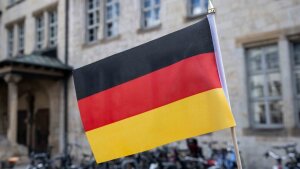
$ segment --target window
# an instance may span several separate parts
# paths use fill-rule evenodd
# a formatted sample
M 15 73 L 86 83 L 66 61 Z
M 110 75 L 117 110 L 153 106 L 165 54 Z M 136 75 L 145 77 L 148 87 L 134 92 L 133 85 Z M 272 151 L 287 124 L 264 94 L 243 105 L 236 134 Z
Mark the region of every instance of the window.
M 299 126 L 300 124 L 300 41 L 294 41 L 296 42 L 292 42 L 292 55 L 293 69 L 294 75 L 293 73 L 294 79 L 295 87 L 295 92 L 296 105 L 297 105 L 296 109 L 297 115 L 297 121 Z
M 106 0 L 105 18 L 105 26 L 104 30 L 105 32 L 104 34 L 105 38 L 109 38 L 114 37 L 118 35 L 118 19 L 120 11 L 119 2 L 119 0 Z
M 142 0 L 142 28 L 151 28 L 159 25 L 160 23 L 160 0 Z
M 24 54 L 24 42 L 25 44 L 24 40 L 25 42 L 24 29 L 24 23 L 22 23 L 18 25 L 18 54 Z
M 281 78 L 277 45 L 271 45 L 269 46 L 259 47 L 255 48 L 251 48 L 247 50 L 247 56 L 246 60 L 248 72 L 248 84 L 249 92 L 250 110 L 252 118 L 253 126 L 259 128 L 282 127 L 283 122 L 282 101 L 281 97 L 282 93 Z
M 87 42 L 92 42 L 97 40 L 98 39 L 98 35 L 99 19 L 99 6 L 100 8 L 99 0 L 87 0 L 86 3 L 87 3 L 86 6 L 86 38 Z
M 39 15 L 41 16 L 36 17 L 36 49 L 39 50 L 43 48 L 44 40 L 44 19 L 43 15 Z
M 8 29 L 7 42 L 7 53 L 8 57 L 12 57 L 13 56 L 14 44 L 14 31 L 13 27 L 12 27 Z
M 208 0 L 188 0 L 187 7 L 188 5 L 188 16 L 192 17 L 194 16 L 198 16 L 202 14 L 205 14 L 207 12 L 208 4 Z
M 49 32 L 47 33 L 49 33 L 48 37 L 49 35 L 48 42 L 49 40 L 48 44 L 49 42 L 49 47 L 55 47 L 57 43 L 57 11 L 50 11 L 49 14 Z

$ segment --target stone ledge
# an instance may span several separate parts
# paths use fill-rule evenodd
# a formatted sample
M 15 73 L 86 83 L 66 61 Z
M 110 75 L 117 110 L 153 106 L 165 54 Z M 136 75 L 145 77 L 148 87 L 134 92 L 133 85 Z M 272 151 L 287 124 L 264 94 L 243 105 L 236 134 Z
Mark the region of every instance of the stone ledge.
M 199 20 L 207 16 L 208 13 L 206 12 L 204 13 L 203 13 L 196 15 L 187 15 L 184 17 L 184 21 L 187 22 L 198 20 Z
M 246 136 L 256 136 L 273 137 L 286 137 L 290 136 L 295 137 L 299 137 L 300 135 L 300 128 L 294 127 L 296 128 L 283 128 L 263 129 L 247 128 L 243 128 L 242 131 L 243 135 Z
M 160 22 L 160 24 L 147 28 L 140 28 L 137 30 L 137 34 L 141 34 L 150 32 L 160 30 L 162 28 L 162 24 Z
M 109 43 L 113 41 L 120 40 L 121 39 L 121 35 L 119 34 L 113 37 L 107 37 L 100 40 L 100 43 L 104 44 Z

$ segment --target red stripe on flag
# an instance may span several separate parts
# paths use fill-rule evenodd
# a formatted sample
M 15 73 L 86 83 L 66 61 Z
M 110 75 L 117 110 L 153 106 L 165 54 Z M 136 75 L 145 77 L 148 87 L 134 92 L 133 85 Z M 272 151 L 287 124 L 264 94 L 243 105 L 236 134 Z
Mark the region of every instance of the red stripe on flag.
M 207 53 L 205 54 L 200 54 L 186 59 L 148 74 L 109 89 L 79 100 L 78 103 L 85 131 L 87 131 L 134 116 L 144 112 L 170 103 L 192 95 L 212 89 L 221 87 L 217 70 L 214 53 Z

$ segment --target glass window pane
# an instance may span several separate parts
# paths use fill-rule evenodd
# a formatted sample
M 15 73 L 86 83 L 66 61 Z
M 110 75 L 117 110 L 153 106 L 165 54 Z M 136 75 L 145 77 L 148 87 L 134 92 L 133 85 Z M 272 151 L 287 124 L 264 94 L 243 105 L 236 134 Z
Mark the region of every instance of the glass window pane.
M 108 6 L 107 9 L 107 17 L 106 15 L 107 19 L 111 19 L 113 15 L 113 10 L 112 6 Z
M 107 24 L 107 32 L 106 36 L 108 37 L 112 37 L 117 35 L 118 33 L 118 26 L 117 22 L 111 22 Z
M 280 73 L 272 73 L 268 75 L 268 86 L 269 96 L 281 96 L 281 78 Z
M 88 8 L 89 9 L 93 9 L 94 8 L 94 4 L 93 1 L 95 0 L 88 0 L 88 6 L 87 4 Z
M 95 39 L 94 36 L 94 29 L 90 29 L 89 32 L 89 40 L 92 41 Z
M 270 117 L 271 115 L 270 119 L 272 124 L 282 124 L 283 122 L 283 118 L 282 105 L 282 101 L 273 101 L 269 103 Z
M 7 52 L 8 56 L 12 56 L 13 54 L 13 44 L 14 46 L 13 39 L 14 39 L 13 28 L 12 28 L 8 30 L 8 54 Z
M 119 16 L 120 14 L 120 7 L 119 2 L 116 2 L 115 5 L 116 15 Z
M 193 2 L 191 3 L 193 7 L 200 7 L 201 5 L 200 6 L 201 2 L 200 0 L 190 0 Z
M 160 8 L 156 8 L 155 11 L 155 18 L 154 16 L 155 20 L 159 20 L 159 16 Z
M 297 116 L 298 120 L 298 123 L 300 123 L 300 100 L 297 100 L 297 114 L 298 118 Z
M 150 7 L 151 3 L 151 0 L 144 0 L 144 8 L 146 8 Z
M 149 19 L 151 16 L 151 12 L 149 11 L 145 12 L 144 11 L 144 15 L 145 19 Z
M 89 16 L 89 25 L 93 25 L 94 23 L 94 13 L 90 13 Z
M 267 69 L 275 69 L 279 68 L 279 60 L 278 53 L 276 49 L 273 48 L 270 50 L 265 51 L 267 52 L 266 55 L 266 59 Z
M 100 14 L 99 16 L 99 10 L 98 10 L 95 12 L 96 18 L 95 24 L 98 24 L 100 20 L 100 16 L 99 18 Z
M 202 8 L 199 6 L 195 6 L 197 7 L 193 7 L 192 10 L 192 15 L 197 15 L 202 13 Z
M 266 108 L 264 102 L 254 102 L 253 104 L 252 102 L 252 106 L 254 115 L 254 122 L 257 124 L 266 124 Z
M 295 75 L 295 81 L 296 85 L 295 83 L 296 90 L 296 94 L 299 95 L 300 93 L 300 72 L 296 72 Z
M 249 72 L 252 73 L 250 72 L 261 71 L 263 69 L 262 64 L 262 57 L 263 59 L 261 49 L 251 49 L 249 50 L 248 51 L 248 56 L 247 61 Z
M 254 75 L 256 76 L 251 76 L 249 81 L 250 85 L 249 84 L 250 90 L 250 94 L 251 98 L 259 98 L 264 96 L 264 79 L 265 81 L 264 75 Z
M 191 14 L 193 15 L 197 15 L 202 13 L 203 11 L 201 5 L 201 1 L 199 0 L 191 0 L 191 7 L 190 5 L 191 10 Z
M 298 66 L 300 65 L 300 43 L 298 42 L 299 43 L 294 43 L 293 46 L 294 62 L 294 64 Z

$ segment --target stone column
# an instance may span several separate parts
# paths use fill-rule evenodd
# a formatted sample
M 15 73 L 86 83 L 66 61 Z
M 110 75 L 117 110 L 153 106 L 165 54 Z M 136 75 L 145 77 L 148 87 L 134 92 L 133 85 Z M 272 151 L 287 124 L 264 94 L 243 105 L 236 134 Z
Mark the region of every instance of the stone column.
M 11 143 L 16 144 L 17 142 L 17 119 L 18 101 L 18 91 L 17 84 L 21 79 L 21 77 L 17 75 L 10 74 L 6 74 L 4 78 L 5 80 L 8 84 L 8 114 L 9 118 L 8 123 L 9 121 L 7 136 L 8 139 Z

